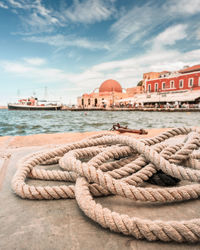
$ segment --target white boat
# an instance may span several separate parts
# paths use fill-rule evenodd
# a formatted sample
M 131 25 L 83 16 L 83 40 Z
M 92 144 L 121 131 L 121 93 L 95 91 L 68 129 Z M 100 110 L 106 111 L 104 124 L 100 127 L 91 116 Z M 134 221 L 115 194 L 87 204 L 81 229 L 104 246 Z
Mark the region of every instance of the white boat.
M 26 99 L 21 99 L 16 103 L 8 103 L 8 109 L 13 110 L 59 110 L 62 108 L 62 104 L 61 104 L 56 101 L 38 100 L 37 98 L 33 97 Z

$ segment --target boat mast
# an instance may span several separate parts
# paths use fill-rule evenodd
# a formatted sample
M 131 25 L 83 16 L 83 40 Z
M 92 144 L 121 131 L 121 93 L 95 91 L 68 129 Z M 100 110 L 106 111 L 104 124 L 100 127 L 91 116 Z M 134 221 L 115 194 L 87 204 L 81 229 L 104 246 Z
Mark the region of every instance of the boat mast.
M 47 87 L 45 85 L 44 90 L 44 99 L 47 100 L 48 98 Z
M 20 98 L 20 89 L 17 89 L 17 97 Z

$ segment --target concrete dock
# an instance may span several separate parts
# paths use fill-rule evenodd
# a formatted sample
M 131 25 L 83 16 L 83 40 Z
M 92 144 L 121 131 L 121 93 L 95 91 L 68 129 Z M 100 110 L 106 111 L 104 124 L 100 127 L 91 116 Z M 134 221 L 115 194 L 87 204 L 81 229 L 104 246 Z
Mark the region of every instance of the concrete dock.
M 165 250 L 169 249 L 186 250 L 195 250 L 200 249 L 200 244 L 186 244 L 155 242 L 148 242 L 145 240 L 137 240 L 130 236 L 125 236 L 103 228 L 86 217 L 81 211 L 77 205 L 75 200 L 52 200 L 50 201 L 24 200 L 15 195 L 11 189 L 11 180 L 16 170 L 16 163 L 21 157 L 45 148 L 51 148 L 55 145 L 66 143 L 79 140 L 97 132 L 89 132 L 85 133 L 72 133 L 48 135 L 42 135 L 7 137 L 0 137 L 0 250 L 23 249 L 36 250 L 75 249 L 73 250 L 107 249 L 111 250 L 124 249 L 140 249 L 151 250 L 160 249 Z M 188 220 L 200 217 L 200 199 L 170 204 L 158 204 L 134 202 L 124 198 L 116 196 L 111 196 L 96 199 L 102 205 L 120 213 L 125 213 L 131 216 L 155 220 L 160 219 L 165 221 L 172 220 Z M 149 136 L 153 136 L 165 130 L 151 129 L 148 135 L 131 135 L 137 138 Z M 28 183 L 44 185 L 44 181 L 28 180 Z M 53 181 L 48 181 L 49 185 L 59 184 Z M 47 167 L 51 170 L 51 165 Z
M 121 108 L 116 107 L 114 108 L 62 108 L 61 111 L 96 111 L 124 111 L 141 112 L 200 112 L 200 108 L 135 108 L 131 107 L 129 108 L 125 107 Z

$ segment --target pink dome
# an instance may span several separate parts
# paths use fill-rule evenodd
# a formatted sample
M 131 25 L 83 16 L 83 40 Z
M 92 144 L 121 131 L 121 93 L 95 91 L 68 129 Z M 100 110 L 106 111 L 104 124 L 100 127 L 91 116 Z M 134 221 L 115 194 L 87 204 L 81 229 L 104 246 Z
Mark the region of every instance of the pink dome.
M 120 84 L 120 83 L 115 80 L 110 79 L 105 81 L 101 84 L 101 85 L 99 89 L 99 92 L 111 92 L 115 91 L 116 92 L 120 92 L 120 93 L 122 92 L 122 88 Z

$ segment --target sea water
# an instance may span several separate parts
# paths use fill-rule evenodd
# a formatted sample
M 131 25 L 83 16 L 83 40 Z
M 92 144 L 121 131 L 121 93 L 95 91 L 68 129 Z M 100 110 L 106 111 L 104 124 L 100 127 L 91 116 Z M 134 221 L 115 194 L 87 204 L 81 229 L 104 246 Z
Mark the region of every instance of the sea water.
M 74 132 L 97 131 L 107 130 L 111 129 L 113 124 L 118 123 L 122 125 L 126 125 L 130 128 L 134 129 L 147 128 L 155 128 L 191 126 L 200 126 L 200 112 L 156 112 L 112 111 L 89 111 L 87 112 L 81 111 L 31 111 L 5 110 L 1 109 L 0 112 L 0 136 L 14 135 L 26 135 L 44 133 L 55 133 Z

